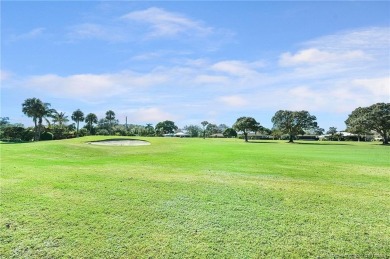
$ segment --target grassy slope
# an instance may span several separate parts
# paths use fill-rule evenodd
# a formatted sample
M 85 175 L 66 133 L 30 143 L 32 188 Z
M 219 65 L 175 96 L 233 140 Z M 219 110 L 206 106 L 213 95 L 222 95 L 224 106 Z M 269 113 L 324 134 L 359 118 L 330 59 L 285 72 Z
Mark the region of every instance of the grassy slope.
M 34 143 L 1 145 L 0 254 L 6 257 L 176 257 L 301 257 L 351 255 L 381 256 L 390 254 L 390 172 L 390 147 L 364 143 L 333 143 L 303 142 L 299 144 L 287 144 L 283 142 L 244 143 L 238 140 L 149 138 L 152 145 L 136 147 L 110 147 L 89 145 L 84 142 L 98 138 L 82 138 L 70 140 Z

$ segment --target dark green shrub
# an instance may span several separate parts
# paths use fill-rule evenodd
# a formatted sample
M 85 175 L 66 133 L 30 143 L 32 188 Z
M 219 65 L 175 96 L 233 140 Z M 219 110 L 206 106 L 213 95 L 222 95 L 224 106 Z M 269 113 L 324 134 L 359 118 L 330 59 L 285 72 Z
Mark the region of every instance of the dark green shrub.
M 79 135 L 80 137 L 87 136 L 89 132 L 88 131 L 86 128 L 83 128 L 79 130 Z
M 66 137 L 67 130 L 64 128 L 59 128 L 57 127 L 52 130 L 53 135 L 53 139 L 57 140 L 61 139 L 65 139 Z
M 6 139 L 13 141 L 17 140 L 21 140 L 24 132 L 25 132 L 25 129 L 23 127 L 15 126 L 10 126 L 3 129 L 3 138 Z
M 96 134 L 99 135 L 109 135 L 109 131 L 105 129 L 100 129 L 98 130 L 97 130 Z
M 228 128 L 223 132 L 223 136 L 228 138 L 237 137 L 237 132 L 232 128 Z
M 29 128 L 25 130 L 22 135 L 21 140 L 26 141 L 33 141 L 35 135 L 34 130 L 33 130 Z
M 53 134 L 50 132 L 43 132 L 41 135 L 40 140 L 53 140 Z

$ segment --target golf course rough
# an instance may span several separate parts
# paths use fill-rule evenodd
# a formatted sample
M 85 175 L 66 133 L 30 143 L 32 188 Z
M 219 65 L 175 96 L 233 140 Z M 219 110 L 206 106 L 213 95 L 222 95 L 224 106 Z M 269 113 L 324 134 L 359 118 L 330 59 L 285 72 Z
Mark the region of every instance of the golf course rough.
M 0 206 L 0 254 L 2 258 L 56 258 L 60 257 L 81 258 L 184 258 L 188 257 L 213 258 L 291 258 L 323 257 L 386 258 L 390 253 L 390 174 L 389 147 L 377 143 L 337 142 L 298 142 L 290 145 L 284 141 L 248 141 L 233 139 L 152 138 L 138 138 L 147 141 L 152 145 L 128 147 L 90 145 L 86 143 L 108 138 L 91 136 L 68 140 L 13 144 L 1 143 Z

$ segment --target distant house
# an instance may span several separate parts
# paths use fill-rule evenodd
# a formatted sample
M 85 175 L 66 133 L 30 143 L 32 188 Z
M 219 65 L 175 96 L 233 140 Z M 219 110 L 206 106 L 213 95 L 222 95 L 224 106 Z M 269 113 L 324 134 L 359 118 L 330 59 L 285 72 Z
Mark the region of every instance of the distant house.
M 177 132 L 179 133 L 175 133 L 174 136 L 174 137 L 178 137 L 182 138 L 187 137 L 191 137 L 189 134 L 181 132 Z
M 378 136 L 380 139 L 380 136 L 375 132 L 371 132 L 367 134 L 364 134 L 360 135 L 344 131 L 338 131 L 332 138 L 332 135 L 328 134 L 319 136 L 319 140 L 332 140 L 333 137 L 333 140 L 350 141 L 372 141 L 377 140 Z

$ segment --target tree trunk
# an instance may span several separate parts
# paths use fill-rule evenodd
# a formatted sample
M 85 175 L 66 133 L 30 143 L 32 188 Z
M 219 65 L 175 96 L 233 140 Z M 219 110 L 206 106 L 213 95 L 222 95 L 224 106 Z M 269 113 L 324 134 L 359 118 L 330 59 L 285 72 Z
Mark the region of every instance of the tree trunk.
M 38 131 L 37 122 L 35 118 L 34 121 L 34 126 L 35 124 L 34 131 L 34 141 L 38 141 Z
M 42 118 L 39 118 L 38 125 L 38 142 L 40 140 L 41 132 L 42 122 Z
M 247 135 L 249 134 L 244 132 L 245 143 L 246 142 L 248 142 L 248 136 Z
M 388 137 L 386 131 L 385 131 L 383 135 L 383 144 L 385 145 L 389 144 L 388 139 Z
M 291 133 L 289 136 L 289 142 L 287 143 L 293 143 L 294 141 L 293 140 L 293 136 Z
M 77 139 L 79 136 L 79 132 L 78 134 L 79 130 L 79 121 L 77 121 L 77 126 L 76 135 Z

